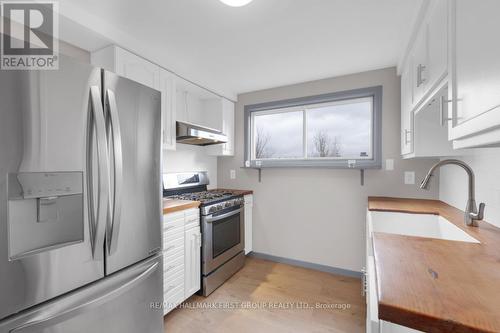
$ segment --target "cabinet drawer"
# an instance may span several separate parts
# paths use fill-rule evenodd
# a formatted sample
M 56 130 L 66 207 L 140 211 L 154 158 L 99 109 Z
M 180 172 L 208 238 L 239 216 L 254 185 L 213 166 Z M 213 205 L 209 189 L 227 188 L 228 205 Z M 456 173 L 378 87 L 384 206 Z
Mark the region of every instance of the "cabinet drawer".
M 163 227 L 163 231 L 169 231 L 178 227 L 182 227 L 184 224 L 184 217 L 181 217 L 181 218 L 173 220 L 164 220 Z
M 184 236 L 182 233 L 182 237 L 174 239 L 172 239 L 164 238 L 164 240 L 163 244 L 164 248 L 165 256 L 170 256 L 175 252 L 180 249 L 184 250 Z
M 184 271 L 184 259 L 185 261 L 184 255 L 176 255 L 178 256 L 166 257 L 164 260 L 164 279 L 170 279 L 174 276 L 176 276 L 179 272 Z
M 199 218 L 199 209 L 197 208 L 191 208 L 193 209 L 188 209 L 184 211 L 184 213 L 186 217 L 191 216 L 198 216 Z
M 196 227 L 200 225 L 200 220 L 199 216 L 191 215 L 193 216 L 190 216 L 186 217 L 185 226 L 185 230 L 187 230 L 191 228 Z
M 181 289 L 184 290 L 184 272 L 183 272 L 178 273 L 178 274 L 168 278 L 164 278 L 164 284 L 163 282 L 164 290 L 164 299 L 167 299 L 178 291 L 179 288 L 183 288 Z
M 181 288 L 177 289 L 167 297 L 166 293 L 164 296 L 164 315 L 165 315 L 176 307 L 181 303 L 184 301 L 184 292 Z
M 165 241 L 171 241 L 178 238 L 181 238 L 183 233 L 184 233 L 184 225 L 180 226 L 182 227 L 178 227 L 168 230 L 170 231 L 163 232 L 163 237 Z
M 166 214 L 163 216 L 163 221 L 166 222 L 172 221 L 185 218 L 184 217 L 184 211 L 179 211 L 177 212 Z

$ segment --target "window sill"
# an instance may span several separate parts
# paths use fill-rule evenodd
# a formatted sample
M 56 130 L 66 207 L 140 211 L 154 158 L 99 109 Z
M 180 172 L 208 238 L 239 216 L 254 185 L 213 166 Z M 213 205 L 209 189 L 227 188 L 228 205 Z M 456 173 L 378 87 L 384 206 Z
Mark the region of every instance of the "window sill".
M 307 168 L 330 169 L 358 170 L 375 169 L 382 169 L 381 163 L 374 163 L 371 159 L 368 163 L 363 163 L 359 161 L 354 165 L 348 166 L 347 162 L 343 163 L 336 163 L 334 164 L 325 162 L 321 163 L 302 163 L 298 162 L 274 163 L 264 163 L 260 166 L 253 164 L 250 166 L 242 166 L 241 169 L 262 169 L 293 168 Z

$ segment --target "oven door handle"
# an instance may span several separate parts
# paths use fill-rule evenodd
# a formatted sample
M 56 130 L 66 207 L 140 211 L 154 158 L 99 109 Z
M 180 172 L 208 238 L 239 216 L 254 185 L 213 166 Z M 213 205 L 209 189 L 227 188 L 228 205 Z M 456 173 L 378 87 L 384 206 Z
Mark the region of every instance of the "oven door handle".
M 221 215 L 213 216 L 214 215 L 210 215 L 205 218 L 205 222 L 210 223 L 226 218 L 241 213 L 243 209 L 241 208 L 238 209 Z

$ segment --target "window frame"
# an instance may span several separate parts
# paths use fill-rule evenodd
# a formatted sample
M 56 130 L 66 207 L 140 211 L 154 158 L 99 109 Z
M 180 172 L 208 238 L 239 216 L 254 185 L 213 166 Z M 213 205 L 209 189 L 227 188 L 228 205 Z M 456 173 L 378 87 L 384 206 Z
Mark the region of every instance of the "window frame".
M 245 140 L 244 155 L 245 167 L 256 168 L 322 167 L 327 168 L 350 169 L 380 169 L 382 166 L 382 99 L 383 89 L 381 85 L 372 87 L 349 90 L 325 94 L 282 100 L 249 105 L 245 105 L 244 110 L 244 120 Z M 306 109 L 303 113 L 305 119 L 303 124 L 304 152 L 307 152 L 307 141 L 305 129 L 307 125 L 306 120 L 307 109 L 313 108 L 319 104 L 335 103 L 364 98 L 372 98 L 372 126 L 371 133 L 372 157 L 351 159 L 343 158 L 293 158 L 287 159 L 283 158 L 267 159 L 251 159 L 253 155 L 253 120 L 255 115 L 267 111 L 271 113 L 280 113 L 279 109 L 286 109 L 282 112 L 293 112 L 289 109 L 295 108 L 299 111 Z

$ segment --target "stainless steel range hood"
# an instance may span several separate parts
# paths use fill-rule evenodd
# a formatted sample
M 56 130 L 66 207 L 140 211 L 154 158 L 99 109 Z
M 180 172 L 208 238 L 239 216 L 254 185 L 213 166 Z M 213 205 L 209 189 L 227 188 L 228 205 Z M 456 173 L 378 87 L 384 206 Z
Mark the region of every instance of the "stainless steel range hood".
M 218 130 L 186 122 L 177 121 L 176 126 L 176 141 L 179 143 L 195 145 L 203 146 L 226 143 L 227 141 L 227 136 Z

